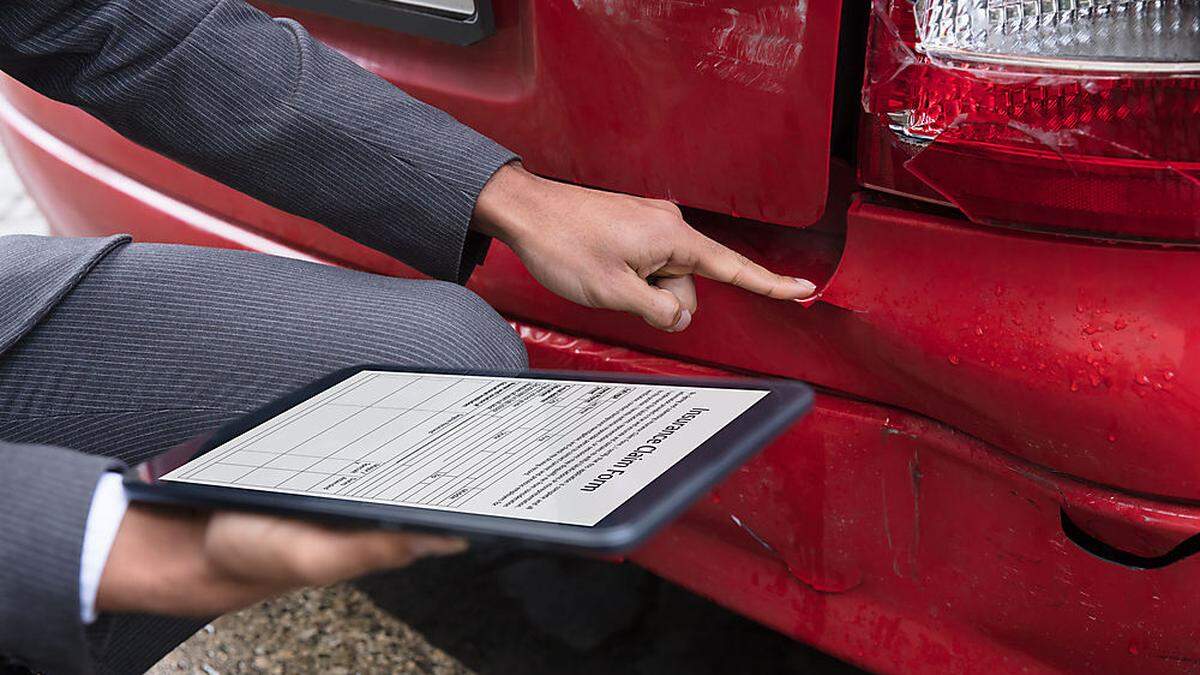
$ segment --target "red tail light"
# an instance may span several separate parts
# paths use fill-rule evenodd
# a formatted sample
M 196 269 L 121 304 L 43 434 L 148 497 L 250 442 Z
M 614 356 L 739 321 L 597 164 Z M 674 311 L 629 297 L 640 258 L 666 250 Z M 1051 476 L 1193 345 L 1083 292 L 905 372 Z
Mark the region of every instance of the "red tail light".
M 915 0 L 875 0 L 863 101 L 865 131 L 860 152 L 860 181 L 867 187 L 950 203 L 976 222 L 1100 235 L 1200 242 L 1200 3 L 1195 0 Z

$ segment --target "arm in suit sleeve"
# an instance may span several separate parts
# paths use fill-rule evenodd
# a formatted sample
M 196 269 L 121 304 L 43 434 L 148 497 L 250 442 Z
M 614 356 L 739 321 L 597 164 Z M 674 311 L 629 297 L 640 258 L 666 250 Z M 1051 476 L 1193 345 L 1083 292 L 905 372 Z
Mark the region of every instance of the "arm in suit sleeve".
M 52 672 L 86 672 L 91 670 L 84 625 L 80 615 L 80 577 L 81 549 L 90 505 L 97 482 L 104 473 L 121 467 L 115 460 L 47 446 L 16 445 L 0 442 L 0 654 L 22 660 L 36 669 Z
M 272 18 L 238 0 L 7 0 L 0 4 L 0 68 L 37 91 L 85 110 L 129 138 L 278 208 L 312 219 L 441 279 L 464 281 L 485 250 L 487 239 L 467 230 L 477 196 L 494 171 L 516 156 L 440 111 L 410 97 L 313 38 L 295 21 Z

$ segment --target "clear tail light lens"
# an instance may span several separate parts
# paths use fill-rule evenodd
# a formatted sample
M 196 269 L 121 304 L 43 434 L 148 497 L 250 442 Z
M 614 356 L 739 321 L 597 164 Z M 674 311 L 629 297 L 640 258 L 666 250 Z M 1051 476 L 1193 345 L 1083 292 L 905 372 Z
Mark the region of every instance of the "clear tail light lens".
M 863 101 L 865 112 L 859 179 L 869 187 L 952 204 L 976 222 L 1103 235 L 1200 242 L 1200 0 L 876 0 Z
M 1190 68 L 1200 61 L 1200 4 L 1193 0 L 918 0 L 915 7 L 919 49 L 927 54 L 970 61 L 985 61 L 1066 69 L 1169 72 Z

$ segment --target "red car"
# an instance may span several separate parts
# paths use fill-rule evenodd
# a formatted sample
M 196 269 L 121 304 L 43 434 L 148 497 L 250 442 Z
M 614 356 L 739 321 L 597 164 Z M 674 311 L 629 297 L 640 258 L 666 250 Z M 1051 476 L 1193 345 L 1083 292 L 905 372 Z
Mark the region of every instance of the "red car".
M 877 0 L 874 7 L 847 0 L 689 0 L 295 0 L 264 9 L 291 16 L 365 66 L 513 148 L 535 172 L 590 186 L 675 200 L 697 228 L 779 271 L 823 282 L 819 301 L 806 308 L 699 281 L 700 311 L 683 334 L 658 333 L 633 317 L 575 307 L 537 286 L 510 252 L 497 244 L 470 286 L 515 322 L 536 366 L 666 373 L 758 373 L 807 380 L 821 389 L 814 412 L 633 558 L 641 565 L 795 638 L 869 669 L 888 672 L 976 671 L 1191 672 L 1200 664 L 1200 323 L 1200 7 L 1192 0 Z M 403 276 L 411 270 L 307 221 L 274 210 L 126 141 L 78 110 L 63 108 L 6 79 L 0 117 L 10 153 L 57 234 L 134 233 L 139 239 L 249 248 Z

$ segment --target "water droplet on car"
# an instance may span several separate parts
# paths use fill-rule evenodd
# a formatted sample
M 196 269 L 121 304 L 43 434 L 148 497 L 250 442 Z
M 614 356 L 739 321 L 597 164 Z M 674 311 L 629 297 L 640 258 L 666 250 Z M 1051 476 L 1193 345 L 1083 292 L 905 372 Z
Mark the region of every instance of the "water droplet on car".
M 957 354 L 948 356 L 948 361 L 953 365 L 958 365 L 960 362 L 960 358 Z
M 1126 320 L 1119 318 L 1115 320 L 1113 325 L 1114 329 L 1118 331 L 1123 330 L 1129 325 Z
M 1150 384 L 1150 379 L 1144 374 L 1137 374 L 1134 378 L 1135 383 L 1139 385 L 1146 386 Z

